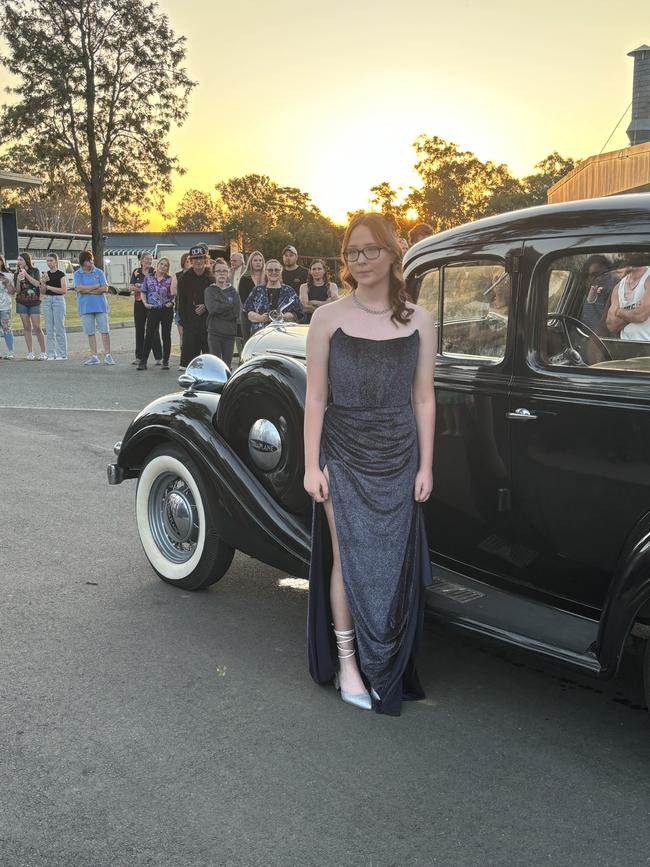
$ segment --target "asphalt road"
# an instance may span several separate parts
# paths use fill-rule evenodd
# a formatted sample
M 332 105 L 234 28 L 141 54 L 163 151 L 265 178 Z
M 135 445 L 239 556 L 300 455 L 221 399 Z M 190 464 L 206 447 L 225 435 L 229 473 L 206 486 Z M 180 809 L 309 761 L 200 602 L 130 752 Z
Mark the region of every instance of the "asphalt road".
M 428 627 L 419 666 L 429 699 L 408 705 L 399 719 L 361 712 L 343 704 L 331 688 L 319 688 L 308 678 L 305 654 L 306 591 L 282 574 L 239 554 L 227 576 L 209 591 L 193 595 L 162 584 L 147 565 L 138 540 L 133 513 L 134 482 L 108 488 L 104 469 L 133 412 L 174 385 L 176 374 L 155 369 L 137 374 L 118 348 L 116 368 L 86 369 L 73 359 L 66 364 L 0 362 L 1 557 L 0 642 L 0 864 L 21 867 L 156 865 L 192 867 L 207 865 L 553 865 L 649 865 L 650 720 L 642 707 L 635 663 L 629 659 L 622 678 L 608 686 L 580 678 L 528 656 Z

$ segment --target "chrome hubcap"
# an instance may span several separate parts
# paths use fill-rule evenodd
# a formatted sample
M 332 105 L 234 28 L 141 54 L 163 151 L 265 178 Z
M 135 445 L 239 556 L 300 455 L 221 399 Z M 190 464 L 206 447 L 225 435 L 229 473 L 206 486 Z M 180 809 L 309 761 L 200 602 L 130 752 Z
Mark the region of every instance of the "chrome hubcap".
M 282 456 L 282 439 L 276 426 L 270 421 L 266 419 L 258 419 L 251 427 L 248 438 L 249 453 L 256 466 L 265 472 L 273 471 L 280 463 Z
M 186 542 L 190 537 L 193 524 L 192 506 L 185 493 L 177 490 L 173 490 L 167 494 L 164 504 L 164 519 L 167 532 L 170 537 L 180 543 Z
M 150 491 L 148 506 L 148 514 L 151 533 L 162 554 L 171 562 L 182 563 L 190 559 L 195 553 L 198 541 L 199 531 L 198 511 L 193 493 L 186 481 L 172 473 L 164 473 L 156 479 Z

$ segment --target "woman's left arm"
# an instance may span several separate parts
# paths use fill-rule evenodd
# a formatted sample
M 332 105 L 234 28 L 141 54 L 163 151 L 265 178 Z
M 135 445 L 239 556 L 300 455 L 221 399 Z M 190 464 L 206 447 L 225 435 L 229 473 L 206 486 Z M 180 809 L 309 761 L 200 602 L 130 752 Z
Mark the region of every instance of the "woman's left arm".
M 416 477 L 414 495 L 416 501 L 423 502 L 429 498 L 433 485 L 432 473 L 435 420 L 434 372 L 437 342 L 435 326 L 431 314 L 423 310 L 418 319 L 419 339 L 419 351 L 412 391 L 412 402 L 416 423 L 419 452 L 419 465 Z

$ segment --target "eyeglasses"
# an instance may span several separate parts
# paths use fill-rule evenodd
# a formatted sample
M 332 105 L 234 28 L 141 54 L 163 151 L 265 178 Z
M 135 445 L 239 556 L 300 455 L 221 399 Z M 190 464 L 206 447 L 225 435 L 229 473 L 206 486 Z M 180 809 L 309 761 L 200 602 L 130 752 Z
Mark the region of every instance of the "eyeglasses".
M 266 269 L 269 273 L 273 272 L 277 272 L 278 273 L 282 270 L 281 268 L 273 267 L 267 267 L 267 269 Z
M 343 256 L 346 262 L 353 263 L 357 261 L 361 253 L 368 260 L 373 260 L 379 258 L 382 249 L 386 249 L 378 245 L 369 245 L 360 249 L 350 248 L 343 252 Z

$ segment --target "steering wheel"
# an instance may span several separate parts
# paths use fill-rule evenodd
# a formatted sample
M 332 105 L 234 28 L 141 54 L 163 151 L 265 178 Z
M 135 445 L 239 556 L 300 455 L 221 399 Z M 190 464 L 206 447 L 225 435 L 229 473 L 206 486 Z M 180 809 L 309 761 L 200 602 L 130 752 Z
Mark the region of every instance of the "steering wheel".
M 580 332 L 581 328 L 586 333 L 585 336 L 593 343 L 595 344 L 604 357 L 603 360 L 612 360 L 612 356 L 609 350 L 601 338 L 587 325 L 575 317 L 567 314 L 557 313 L 549 313 L 546 320 L 558 320 L 561 324 L 563 333 L 566 339 L 567 347 L 572 363 L 585 363 L 580 353 L 573 345 L 569 332 L 567 322 L 571 322 Z

